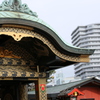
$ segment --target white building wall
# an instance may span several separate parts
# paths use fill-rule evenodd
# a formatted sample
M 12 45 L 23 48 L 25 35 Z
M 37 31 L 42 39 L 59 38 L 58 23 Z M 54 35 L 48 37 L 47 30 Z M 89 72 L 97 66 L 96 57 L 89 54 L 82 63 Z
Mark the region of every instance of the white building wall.
M 90 49 L 96 49 L 96 50 L 93 55 L 90 56 L 90 62 L 88 63 L 83 63 L 75 64 L 75 76 L 80 76 L 82 78 L 97 76 L 100 77 L 100 24 L 93 24 L 85 26 L 80 26 L 76 29 L 75 30 L 72 34 L 72 41 L 73 45 L 78 47 Z

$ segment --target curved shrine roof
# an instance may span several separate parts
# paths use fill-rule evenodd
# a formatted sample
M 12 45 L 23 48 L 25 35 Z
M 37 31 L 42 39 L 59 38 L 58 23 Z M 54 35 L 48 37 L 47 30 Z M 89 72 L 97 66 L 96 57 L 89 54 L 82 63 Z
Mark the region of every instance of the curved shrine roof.
M 28 34 L 28 37 L 34 37 L 40 39 L 44 44 L 48 44 L 47 46 L 52 50 L 49 52 L 54 51 L 52 52 L 56 55 L 55 56 L 51 53 L 54 56 L 49 55 L 49 59 L 54 58 L 51 62 L 47 63 L 46 61 L 46 66 L 53 66 L 58 66 L 58 67 L 53 68 L 51 67 L 52 70 L 54 68 L 54 69 L 59 68 L 59 66 L 63 66 L 69 65 L 76 62 L 88 62 L 89 60 L 89 55 L 93 54 L 94 50 L 88 49 L 83 49 L 75 47 L 65 43 L 64 42 L 57 34 L 54 29 L 38 17 L 36 13 L 31 11 L 26 4 L 22 4 L 21 1 L 22 0 L 11 0 L 7 1 L 4 1 L 0 6 L 0 28 L 5 27 L 7 26 L 6 30 L 12 30 L 11 27 L 17 27 L 19 24 L 20 28 L 21 26 L 28 27 L 28 28 L 30 31 L 30 33 L 37 35 L 36 37 L 34 36 Z M 3 36 L 4 34 L 6 35 L 8 34 L 13 37 L 10 33 L 5 34 L 5 33 L 2 32 Z M 26 37 L 26 34 L 28 31 L 23 35 L 24 34 L 20 34 L 24 36 L 22 37 Z M 76 59 L 80 58 L 79 59 L 81 58 L 81 60 L 74 60 Z M 39 38 L 40 34 L 42 38 L 41 39 Z M 16 28 L 14 32 L 16 33 Z M 45 45 L 44 48 L 47 48 Z M 22 31 L 24 32 L 24 28 Z M 37 33 L 39 34 L 34 34 Z M 15 35 L 14 33 L 13 35 Z M 63 65 L 62 63 L 63 61 Z M 48 40 L 45 40 L 46 39 Z M 61 63 L 58 63 L 59 62 Z
M 47 32 L 49 34 L 58 42 L 60 46 L 66 50 L 67 50 L 74 53 L 83 54 L 91 54 L 95 51 L 94 50 L 86 49 L 79 48 L 68 44 L 64 43 L 64 41 L 60 38 L 59 37 L 53 28 L 48 24 L 39 18 L 28 14 L 19 12 L 7 11 L 0 11 L 0 18 L 1 20 L 0 24 L 4 24 L 8 23 L 15 24 L 23 24 L 19 21 L 21 21 L 21 19 L 25 21 L 26 23 L 23 25 L 29 25 L 27 21 L 31 22 L 30 25 L 31 26 L 32 26 L 31 23 L 37 24 L 36 25 L 32 27 L 35 27 Z M 17 19 L 17 22 L 13 20 L 13 19 Z

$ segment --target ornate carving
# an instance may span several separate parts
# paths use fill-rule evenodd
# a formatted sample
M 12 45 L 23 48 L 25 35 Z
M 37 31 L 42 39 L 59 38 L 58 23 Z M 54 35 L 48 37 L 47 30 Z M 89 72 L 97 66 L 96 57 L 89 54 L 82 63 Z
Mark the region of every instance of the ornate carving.
M 40 86 L 39 85 L 40 89 L 40 100 L 47 100 L 47 96 L 46 89 L 46 84 L 39 84 Z
M 46 91 L 44 92 L 40 92 L 40 100 L 47 100 L 47 95 Z
M 36 81 L 39 81 L 35 83 L 35 86 L 36 98 L 37 96 L 36 100 L 47 100 L 47 96 L 46 87 L 46 78 L 40 78 Z
M 18 9 L 19 11 L 19 7 L 20 8 L 22 4 L 21 0 L 9 0 L 9 4 L 12 6 L 15 6 L 16 7 L 15 10 Z
M 0 77 L 36 77 L 34 78 L 40 77 L 45 78 L 46 77 L 46 73 L 43 73 L 35 72 L 35 70 L 31 70 L 30 67 L 16 66 L 7 66 L 4 65 L 0 66 Z
M 13 53 L 12 55 L 12 51 L 4 50 L 4 48 L 2 47 L 0 47 L 0 57 L 11 58 L 22 58 L 17 56 L 16 57 Z
M 34 38 L 34 37 L 40 40 L 49 47 L 54 54 L 61 58 L 65 60 L 77 62 L 89 62 L 89 60 L 88 55 L 84 57 L 85 56 L 80 55 L 82 56 L 76 56 L 72 55 L 74 56 L 68 55 L 63 54 L 56 49 L 51 43 L 51 42 L 46 39 L 46 38 L 39 34 L 35 32 L 28 30 L 16 28 L 5 27 L 1 27 L 3 28 L 0 28 L 0 34 L 3 35 L 1 34 L 12 36 L 16 41 L 20 41 L 23 37 L 30 37 Z
M 22 4 L 21 0 L 8 0 L 10 1 L 4 0 L 0 6 L 0 11 L 14 11 L 26 13 L 36 17 L 38 17 L 36 13 L 36 12 L 31 11 L 27 5 L 28 4 Z
M 40 84 L 40 90 L 41 92 L 45 92 L 46 90 L 46 84 Z
M 20 91 L 20 100 L 28 100 L 28 94 L 27 91 L 28 93 L 27 86 L 27 85 L 20 83 L 19 89 Z

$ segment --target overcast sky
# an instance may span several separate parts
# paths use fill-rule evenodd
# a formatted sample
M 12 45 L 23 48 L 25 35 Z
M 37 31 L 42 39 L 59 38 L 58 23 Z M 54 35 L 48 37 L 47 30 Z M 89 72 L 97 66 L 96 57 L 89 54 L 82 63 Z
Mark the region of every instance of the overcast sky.
M 63 38 L 66 42 L 67 43 L 71 43 L 71 34 L 76 27 L 78 26 L 82 26 L 94 23 L 100 23 L 100 0 L 22 0 L 22 2 L 28 4 L 29 7 L 32 11 L 37 12 L 39 18 L 45 21 L 46 22 L 55 29 L 58 35 Z M 73 66 L 69 66 L 63 70 L 61 70 L 65 73 L 66 77 L 73 76 L 74 74 Z M 4 0 L 0 0 L 0 4 L 2 1 Z

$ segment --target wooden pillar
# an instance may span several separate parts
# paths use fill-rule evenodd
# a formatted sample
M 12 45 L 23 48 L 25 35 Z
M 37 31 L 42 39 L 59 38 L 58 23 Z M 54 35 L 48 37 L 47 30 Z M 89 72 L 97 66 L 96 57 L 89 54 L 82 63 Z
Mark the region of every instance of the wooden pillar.
M 35 84 L 35 90 L 36 92 L 35 91 L 36 95 L 36 100 L 47 100 L 46 86 L 46 78 L 39 78 L 37 82 Z
M 19 90 L 19 94 L 20 92 L 19 96 L 20 100 L 28 100 L 28 94 L 27 85 L 25 84 L 20 83 Z

